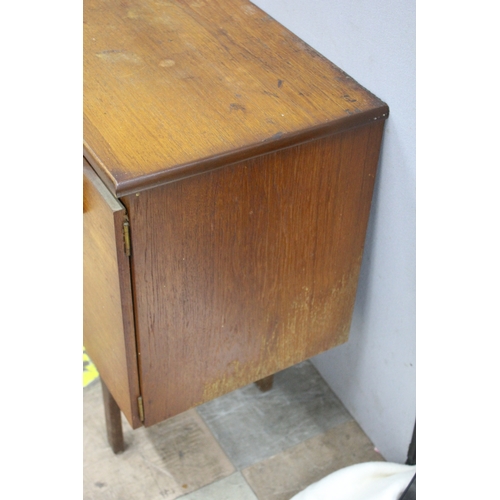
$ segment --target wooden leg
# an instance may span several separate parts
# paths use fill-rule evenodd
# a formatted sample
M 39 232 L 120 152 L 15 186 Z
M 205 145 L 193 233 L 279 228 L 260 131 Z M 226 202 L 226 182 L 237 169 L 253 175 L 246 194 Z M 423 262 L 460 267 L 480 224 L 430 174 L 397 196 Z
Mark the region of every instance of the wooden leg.
M 266 392 L 272 389 L 274 377 L 274 375 L 269 375 L 271 376 L 266 377 L 255 382 L 255 383 L 259 388 L 262 392 Z
M 108 441 L 112 449 L 115 454 L 120 453 L 124 451 L 124 444 L 120 410 L 118 406 L 105 384 L 101 378 L 106 424 Z

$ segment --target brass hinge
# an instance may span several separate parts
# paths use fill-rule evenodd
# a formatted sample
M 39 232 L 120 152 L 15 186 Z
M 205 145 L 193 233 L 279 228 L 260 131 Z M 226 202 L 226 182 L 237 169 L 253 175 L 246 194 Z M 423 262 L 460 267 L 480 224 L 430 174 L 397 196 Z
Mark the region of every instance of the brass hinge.
M 126 255 L 129 257 L 131 256 L 131 249 L 130 228 L 130 224 L 128 218 L 124 219 L 123 227 L 124 247 Z
M 139 414 L 141 422 L 144 422 L 144 409 L 142 396 L 139 396 L 138 399 L 138 406 Z

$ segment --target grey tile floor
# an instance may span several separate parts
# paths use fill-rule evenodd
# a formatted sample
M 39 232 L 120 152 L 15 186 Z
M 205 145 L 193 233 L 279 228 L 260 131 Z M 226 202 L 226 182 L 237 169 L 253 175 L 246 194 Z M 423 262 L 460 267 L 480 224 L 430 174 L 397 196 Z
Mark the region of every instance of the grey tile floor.
M 115 456 L 107 445 L 100 383 L 96 382 L 84 389 L 84 500 L 172 500 L 178 498 L 185 500 L 287 500 L 310 484 L 338 469 L 357 463 L 383 459 L 310 362 L 305 362 L 276 374 L 273 389 L 264 394 L 253 384 L 231 393 L 149 428 L 132 430 L 124 418 L 123 423 L 126 451 Z

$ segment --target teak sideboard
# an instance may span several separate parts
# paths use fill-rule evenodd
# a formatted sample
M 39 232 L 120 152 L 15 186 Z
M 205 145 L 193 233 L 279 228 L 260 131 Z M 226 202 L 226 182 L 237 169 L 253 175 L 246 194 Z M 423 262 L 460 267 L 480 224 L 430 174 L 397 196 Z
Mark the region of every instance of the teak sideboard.
M 348 340 L 383 130 L 389 107 L 248 0 L 84 0 L 84 345 L 100 373 L 104 392 L 108 437 L 115 452 L 123 449 L 120 410 L 133 428 L 149 426 L 257 380 L 263 389 L 269 388 L 273 374 Z

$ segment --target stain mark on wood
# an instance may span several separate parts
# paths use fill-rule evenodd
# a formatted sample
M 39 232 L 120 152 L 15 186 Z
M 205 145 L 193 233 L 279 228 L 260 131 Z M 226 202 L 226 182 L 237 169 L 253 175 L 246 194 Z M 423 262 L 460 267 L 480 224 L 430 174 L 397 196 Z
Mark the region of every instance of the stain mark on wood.
M 230 109 L 233 110 L 237 110 L 246 111 L 246 107 L 243 105 L 236 103 L 231 103 L 230 105 Z
M 352 102 L 350 103 L 357 102 L 357 100 L 356 99 L 351 97 L 349 94 L 346 94 L 342 97 L 348 102 Z

